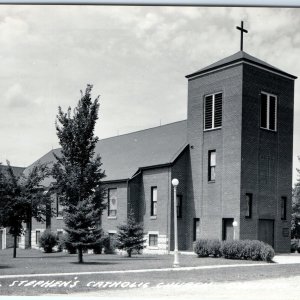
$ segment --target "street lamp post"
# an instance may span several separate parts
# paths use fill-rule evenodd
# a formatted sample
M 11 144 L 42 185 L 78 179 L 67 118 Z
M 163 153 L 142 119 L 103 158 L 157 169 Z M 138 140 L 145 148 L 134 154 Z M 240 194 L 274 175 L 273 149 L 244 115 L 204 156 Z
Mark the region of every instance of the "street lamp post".
M 180 267 L 179 262 L 178 243 L 178 239 L 177 222 L 177 211 L 176 207 L 177 207 L 176 203 L 177 199 L 177 187 L 179 183 L 178 179 L 174 178 L 172 181 L 172 184 L 174 188 L 174 260 L 173 267 Z
M 236 238 L 236 229 L 238 225 L 238 222 L 237 221 L 233 221 L 232 226 L 233 224 L 233 240 L 237 239 Z

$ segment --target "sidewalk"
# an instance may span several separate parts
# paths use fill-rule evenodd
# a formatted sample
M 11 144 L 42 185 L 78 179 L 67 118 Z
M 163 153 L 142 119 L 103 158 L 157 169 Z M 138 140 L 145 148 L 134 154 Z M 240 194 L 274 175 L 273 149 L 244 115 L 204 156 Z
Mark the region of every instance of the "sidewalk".
M 273 260 L 275 263 L 282 264 L 299 264 L 300 262 L 300 254 L 284 254 L 280 255 L 276 255 Z

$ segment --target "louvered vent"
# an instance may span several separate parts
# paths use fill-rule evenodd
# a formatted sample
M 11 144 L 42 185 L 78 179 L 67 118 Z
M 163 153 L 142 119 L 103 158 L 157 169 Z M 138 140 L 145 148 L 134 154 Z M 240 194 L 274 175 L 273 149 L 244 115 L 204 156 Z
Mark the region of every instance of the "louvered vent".
M 215 113 L 214 120 L 214 128 L 217 128 L 222 126 L 222 93 L 218 93 L 220 94 L 215 94 L 215 98 L 214 105 L 215 106 L 214 113 Z
M 209 95 L 205 97 L 205 109 L 204 126 L 205 130 L 220 128 L 222 125 L 222 102 L 223 100 L 222 93 L 219 93 L 215 94 Z
M 212 124 L 213 118 L 212 116 L 213 112 L 213 95 L 212 95 L 205 97 L 205 129 L 209 129 L 213 128 L 213 122 Z

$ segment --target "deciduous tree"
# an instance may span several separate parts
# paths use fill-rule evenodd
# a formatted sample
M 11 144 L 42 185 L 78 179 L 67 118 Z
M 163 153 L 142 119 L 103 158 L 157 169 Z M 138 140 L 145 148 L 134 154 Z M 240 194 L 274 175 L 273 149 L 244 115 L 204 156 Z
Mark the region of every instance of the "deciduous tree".
M 13 235 L 14 239 L 13 257 L 16 258 L 17 239 L 24 231 L 24 224 L 30 222 L 32 217 L 36 219 L 37 221 L 42 222 L 46 220 L 46 214 L 52 212 L 48 210 L 51 205 L 51 198 L 45 189 L 42 185 L 42 181 L 48 174 L 48 169 L 46 165 L 38 164 L 33 167 L 28 173 L 27 175 L 16 176 L 14 173 L 12 168 L 7 161 L 8 166 L 6 171 L 0 170 L 0 225 L 8 228 L 9 233 Z

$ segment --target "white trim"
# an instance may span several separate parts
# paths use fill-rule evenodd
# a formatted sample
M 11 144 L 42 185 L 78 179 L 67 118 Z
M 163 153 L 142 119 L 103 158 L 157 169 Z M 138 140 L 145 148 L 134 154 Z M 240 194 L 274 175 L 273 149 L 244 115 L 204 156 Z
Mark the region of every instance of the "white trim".
M 203 123 L 204 131 L 209 131 L 219 129 L 221 129 L 223 124 L 221 126 L 215 127 L 215 97 L 217 94 L 221 94 L 222 96 L 222 112 L 221 110 L 222 124 L 223 122 L 223 100 L 224 102 L 223 95 L 223 91 L 219 91 L 210 94 L 204 95 L 204 114 Z M 210 96 L 212 96 L 212 127 L 210 128 L 205 128 L 206 114 L 206 98 Z
M 111 234 L 116 234 L 117 232 L 117 230 L 108 230 L 108 233 Z
M 262 91 L 261 90 L 261 94 L 263 94 L 267 96 L 267 120 L 266 118 L 267 123 L 267 127 L 262 127 L 261 124 L 261 97 L 260 100 L 260 128 L 274 132 L 277 132 L 277 106 L 278 104 L 277 95 Z M 270 98 L 271 96 L 275 98 L 275 123 L 274 125 L 275 129 L 270 129 Z

